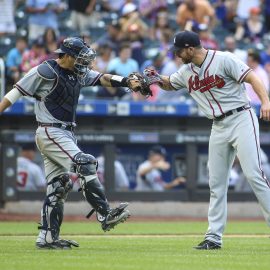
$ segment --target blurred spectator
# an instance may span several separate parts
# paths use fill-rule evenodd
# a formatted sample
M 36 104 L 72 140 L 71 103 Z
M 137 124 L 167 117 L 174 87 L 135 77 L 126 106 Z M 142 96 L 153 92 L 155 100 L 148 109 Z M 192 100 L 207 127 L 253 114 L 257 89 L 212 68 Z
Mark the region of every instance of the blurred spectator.
M 166 154 L 166 149 L 158 145 L 151 148 L 148 154 L 148 159 L 139 165 L 137 172 L 137 184 L 136 191 L 163 191 L 167 189 L 171 189 L 185 183 L 185 177 L 178 177 L 170 182 L 166 182 L 162 179 L 162 175 L 161 171 L 166 171 L 170 169 L 170 164 L 165 160 Z
M 120 161 L 116 160 L 114 161 L 115 181 L 115 190 L 118 191 L 125 191 L 129 189 L 129 181 L 125 170 L 124 167 Z M 101 155 L 97 157 L 98 164 L 98 168 L 97 173 L 99 179 L 102 184 L 104 185 L 105 181 L 106 181 L 104 177 L 105 177 L 105 159 L 103 155 Z
M 166 76 L 169 76 L 175 72 L 177 72 L 182 65 L 183 64 L 182 59 L 178 57 L 175 55 L 173 55 L 173 58 L 164 64 L 162 68 L 160 73 Z
M 190 98 L 188 92 L 189 91 L 159 91 L 157 97 L 157 101 L 175 102 L 184 101 L 188 98 Z M 177 72 L 183 63 L 182 62 L 181 58 L 180 58 L 175 55 L 174 54 L 173 58 L 166 63 L 165 64 L 160 73 L 164 75 L 169 76 L 175 72 Z
M 161 37 L 160 44 L 159 48 L 162 53 L 163 53 L 165 57 L 165 61 L 166 61 L 168 57 L 170 60 L 173 56 L 172 57 L 171 45 L 172 35 L 171 31 L 163 30 L 165 31 L 161 32 Z
M 234 189 L 237 182 L 238 182 L 239 178 L 242 173 L 241 167 L 240 165 L 239 160 L 236 156 L 232 166 L 230 173 L 229 182 L 229 187 Z
M 71 15 L 72 27 L 81 34 L 82 32 L 86 31 L 91 27 L 92 27 L 96 26 L 99 20 L 98 15 L 95 11 L 96 0 L 79 0 L 81 1 L 73 0 L 68 0 L 69 8 L 70 11 L 71 9 Z
M 25 37 L 18 37 L 16 40 L 16 47 L 11 49 L 8 53 L 6 59 L 6 72 L 8 84 L 9 83 L 13 85 L 20 79 L 21 75 L 21 72 L 20 67 L 22 60 L 22 56 L 25 51 L 27 47 L 27 41 Z
M 45 190 L 46 184 L 46 182 L 44 174 L 40 167 L 34 162 L 34 160 L 36 153 L 36 149 L 35 144 L 32 143 L 22 144 L 22 148 L 20 154 L 20 155 L 17 159 L 17 189 L 20 191 L 38 191 Z
M 250 15 L 246 22 L 245 27 L 245 37 L 249 38 L 249 40 L 253 42 L 257 42 L 260 41 L 263 36 L 264 32 L 264 27 L 263 22 L 261 16 L 261 12 L 260 8 L 256 8 L 256 7 L 250 9 Z
M 131 51 L 130 44 L 126 43 L 124 43 L 120 45 L 119 54 L 119 56 L 111 60 L 108 65 L 107 70 L 109 73 L 116 74 L 123 76 L 128 76 L 131 72 L 135 72 L 139 70 L 138 64 L 135 60 L 131 58 Z
M 242 21 L 243 22 L 248 19 L 250 12 L 251 9 L 255 7 L 256 8 L 260 8 L 260 1 L 262 0 L 238 0 L 237 3 L 237 8 L 236 12 L 238 19 Z
M 268 34 L 270 31 L 270 0 L 262 0 L 263 4 L 263 10 L 264 20 L 265 30 Z
M 26 10 L 29 14 L 29 20 L 28 24 L 29 26 L 28 33 L 28 37 L 31 41 L 42 35 L 47 27 L 52 27 L 58 34 L 58 27 L 57 14 L 63 11 L 66 7 L 64 3 L 59 0 L 26 0 Z
M 158 50 L 153 53 L 152 57 L 144 62 L 140 68 L 140 69 L 142 73 L 145 68 L 150 68 L 154 69 L 159 73 L 160 73 L 164 65 L 164 54 Z
M 227 36 L 224 41 L 224 51 L 228 51 L 234 54 L 240 59 L 244 62 L 246 63 L 247 61 L 247 52 L 244 50 L 237 48 L 237 43 L 234 37 L 235 36 Z
M 269 94 L 269 85 L 270 87 L 269 81 L 268 74 L 260 64 L 260 53 L 254 50 L 249 50 L 248 53 L 247 65 L 253 70 L 262 81 L 266 88 Z M 247 95 L 249 96 L 251 103 L 252 104 L 256 105 L 261 104 L 260 100 L 250 84 L 246 83 L 245 82 L 245 86 L 247 91 Z
M 168 13 L 165 11 L 160 11 L 162 12 L 158 12 L 153 26 L 151 30 L 152 31 L 151 36 L 152 39 L 162 41 L 162 40 L 164 37 L 164 31 L 170 38 L 173 36 L 173 32 L 169 24 L 168 17 Z
M 58 48 L 57 37 L 55 30 L 53 28 L 47 27 L 49 28 L 46 28 L 43 36 L 44 46 L 45 44 L 46 53 L 48 54 L 48 58 L 55 58 L 57 55 L 53 52 Z
M 16 31 L 16 26 L 14 18 L 14 11 L 15 9 L 14 4 L 14 0 L 1 0 L 0 3 L 0 8 L 1 12 L 0 19 L 0 36 L 6 34 L 14 34 Z
M 265 50 L 261 51 L 260 55 L 261 61 L 261 63 L 263 66 L 267 64 L 268 63 L 270 63 L 270 43 L 269 40 Z
M 110 12 L 119 12 L 124 5 L 125 3 L 132 2 L 132 0 L 131 1 L 123 0 L 112 0 L 114 1 L 108 0 L 100 0 L 99 2 L 101 6 L 101 11 Z
M 129 39 L 129 32 L 134 30 L 136 28 L 140 35 L 140 37 L 144 37 L 148 35 L 148 27 L 140 17 L 140 15 L 135 4 L 131 3 L 128 3 L 123 6 L 122 11 L 122 15 L 119 21 L 121 28 L 122 33 L 124 34 L 124 38 Z
M 181 30 L 191 30 L 193 26 L 195 26 L 198 24 L 205 24 L 209 26 L 211 29 L 214 24 L 215 20 L 215 11 L 211 6 L 208 1 L 204 0 L 205 1 L 197 0 L 184 0 L 182 4 L 178 7 L 176 17 L 176 21 L 179 26 L 180 26 Z
M 112 58 L 112 48 L 108 45 L 110 44 L 103 44 L 101 45 L 100 45 L 97 51 L 97 56 L 96 60 L 94 64 L 94 69 L 100 72 L 101 73 L 106 73 L 107 69 L 107 67 L 109 63 Z
M 131 58 L 131 49 L 129 44 L 128 43 L 124 43 L 120 45 L 119 52 L 119 56 L 110 60 L 107 67 L 107 72 L 111 74 L 117 74 L 125 77 L 127 76 L 132 72 L 138 71 L 139 69 L 138 64 L 135 60 Z M 99 87 L 99 90 L 97 94 L 97 98 L 121 98 L 127 94 L 127 92 L 125 88 L 118 87 L 118 88 L 111 87 L 105 88 L 107 87 Z
M 249 16 L 245 22 L 243 23 L 239 22 L 237 26 L 236 32 L 235 34 L 236 40 L 241 40 L 244 38 L 248 40 L 246 41 L 256 42 L 260 42 L 260 41 L 263 36 L 264 32 L 264 28 L 263 23 L 261 17 L 261 10 L 256 7 L 252 7 L 249 12 Z
M 197 31 L 199 35 L 199 37 L 201 41 L 202 46 L 207 49 L 217 50 L 219 47 L 218 43 L 217 43 L 216 39 L 214 39 L 211 33 L 206 24 L 199 24 L 198 27 Z
M 126 42 L 130 43 L 131 50 L 131 57 L 135 60 L 136 60 L 139 66 L 145 61 L 144 48 L 144 38 L 137 24 L 132 24 L 129 28 L 125 40 Z
M 153 24 L 156 20 L 159 12 L 162 11 L 167 10 L 167 5 L 168 5 L 166 0 L 139 0 L 139 11 L 143 17 L 145 17 L 150 20 L 150 24 Z
M 107 31 L 94 43 L 92 47 L 96 49 L 98 49 L 98 46 L 105 45 L 103 44 L 108 44 L 112 49 L 113 51 L 117 53 L 119 48 L 119 43 L 122 41 L 123 37 L 122 33 L 121 32 L 121 27 L 118 21 L 117 20 L 113 20 L 112 23 L 107 26 Z
M 42 37 L 39 37 L 39 38 L 33 41 L 32 44 L 31 49 L 27 51 L 24 52 L 22 56 L 22 60 L 20 68 L 23 74 L 24 73 L 25 74 L 26 73 L 32 68 L 38 65 L 44 61 L 46 58 L 47 60 L 47 53 L 46 55 L 45 45 Z
M 222 26 L 226 28 L 228 21 L 228 15 L 227 11 L 226 0 L 212 0 L 211 2 L 213 7 L 215 10 L 216 18 L 221 22 Z

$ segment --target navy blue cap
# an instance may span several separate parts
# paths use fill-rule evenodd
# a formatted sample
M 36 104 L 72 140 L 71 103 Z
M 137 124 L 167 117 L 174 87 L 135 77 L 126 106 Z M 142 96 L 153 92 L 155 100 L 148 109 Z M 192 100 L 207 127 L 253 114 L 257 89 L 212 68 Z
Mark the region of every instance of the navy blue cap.
M 178 33 L 174 36 L 174 38 L 172 50 L 178 50 L 183 48 L 194 47 L 201 45 L 200 39 L 198 34 L 194 32 L 185 30 Z
M 159 145 L 156 145 L 154 146 L 150 149 L 149 154 L 159 154 L 165 156 L 166 156 L 166 149 L 163 147 Z
M 36 149 L 36 145 L 33 143 L 24 143 L 22 144 L 21 145 L 21 149 L 24 150 L 31 150 L 35 151 Z

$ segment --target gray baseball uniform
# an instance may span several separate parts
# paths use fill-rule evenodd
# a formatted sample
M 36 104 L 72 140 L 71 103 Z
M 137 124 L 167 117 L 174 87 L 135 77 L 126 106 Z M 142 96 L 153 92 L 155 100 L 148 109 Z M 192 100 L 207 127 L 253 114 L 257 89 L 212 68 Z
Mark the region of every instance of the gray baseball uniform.
M 208 118 L 213 119 L 213 123 L 209 143 L 209 171 L 210 201 L 208 217 L 209 225 L 205 238 L 211 241 L 222 245 L 222 235 L 226 224 L 227 214 L 227 193 L 230 170 L 236 154 L 237 154 L 244 173 L 255 193 L 262 208 L 266 221 L 270 226 L 270 183 L 266 178 L 262 170 L 261 163 L 259 136 L 259 127 L 256 115 L 250 107 L 248 98 L 245 92 L 245 88 L 242 82 L 245 77 L 251 70 L 248 66 L 229 52 L 222 52 L 209 50 L 205 59 L 200 67 L 196 66 L 192 63 L 187 65 L 183 65 L 180 70 L 170 76 L 170 83 L 176 89 L 186 88 L 198 104 L 200 109 Z
M 151 163 L 148 159 L 141 164 L 139 166 L 137 172 L 137 185 L 136 190 L 139 191 L 164 191 L 164 182 L 162 178 L 162 174 L 161 174 L 160 170 L 153 168 L 155 169 L 153 169 L 142 177 L 139 173 L 142 169 L 143 170 L 151 165 Z
M 87 217 L 90 217 L 95 211 L 98 220 L 101 224 L 103 231 L 108 231 L 127 219 L 130 215 L 129 211 L 125 209 L 129 203 L 122 203 L 114 209 L 110 208 L 103 188 L 97 176 L 97 161 L 95 157 L 80 150 L 73 132 L 76 122 L 76 113 L 81 87 L 106 84 L 109 79 L 112 86 L 127 86 L 127 79 L 119 76 L 106 75 L 101 79 L 102 74 L 89 69 L 96 57 L 95 51 L 85 43 L 83 39 L 76 37 L 68 37 L 62 41 L 56 52 L 60 57 L 56 60 L 48 60 L 31 70 L 15 85 L 16 89 L 11 90 L 0 103 L 1 111 L 15 102 L 20 96 L 19 92 L 24 95 L 36 98 L 35 111 L 38 127 L 36 134 L 36 143 L 44 159 L 47 184 L 47 192 L 41 212 L 40 231 L 36 241 L 36 247 L 40 249 L 69 249 L 73 246 L 78 247 L 78 243 L 72 240 L 59 239 L 60 229 L 63 219 L 64 202 L 73 185 L 69 172 L 77 173 L 83 195 L 92 208 Z
M 55 177 L 70 170 L 73 158 L 77 153 L 82 152 L 76 144 L 76 139 L 73 132 L 71 131 L 54 127 L 45 127 L 39 126 L 36 132 L 36 143 L 41 153 L 44 160 L 46 178 L 48 182 L 52 180 Z M 54 117 L 51 112 L 47 108 L 45 102 L 48 95 L 54 90 L 55 82 L 58 79 L 47 80 L 40 75 L 38 71 L 38 67 L 34 67 L 18 82 L 16 83 L 15 87 L 25 95 L 38 98 L 35 103 L 35 108 L 36 120 L 41 123 L 59 123 L 68 126 L 75 126 L 75 122 L 68 121 L 64 121 Z M 92 70 L 88 72 L 86 85 L 92 85 L 100 78 L 102 74 Z M 77 80 L 74 74 L 68 74 L 67 78 L 71 83 Z

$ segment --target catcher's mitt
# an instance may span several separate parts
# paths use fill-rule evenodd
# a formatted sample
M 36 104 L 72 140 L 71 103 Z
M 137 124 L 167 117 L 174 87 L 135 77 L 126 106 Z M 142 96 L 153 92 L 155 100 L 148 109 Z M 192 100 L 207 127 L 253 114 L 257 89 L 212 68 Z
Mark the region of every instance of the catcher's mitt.
M 134 72 L 128 75 L 127 84 L 130 89 L 135 92 L 140 92 L 142 95 L 147 96 L 152 96 L 152 92 L 144 76 L 141 74 L 137 72 Z

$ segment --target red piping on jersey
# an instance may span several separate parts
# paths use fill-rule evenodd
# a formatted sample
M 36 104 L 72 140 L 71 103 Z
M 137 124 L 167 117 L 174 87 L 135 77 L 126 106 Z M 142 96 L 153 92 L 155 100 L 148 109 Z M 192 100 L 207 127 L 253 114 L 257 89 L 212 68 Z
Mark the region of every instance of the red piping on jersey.
M 250 68 L 246 70 L 241 76 L 238 81 L 238 83 L 241 83 L 244 78 L 248 72 L 249 72 L 253 69 Z
M 249 110 L 250 115 L 252 120 L 253 127 L 255 138 L 256 143 L 257 155 L 259 166 L 259 168 L 261 172 L 262 176 L 269 188 L 270 188 L 270 184 L 268 179 L 266 178 L 264 173 L 261 167 L 261 162 L 260 158 L 259 149 L 258 145 L 256 132 L 255 128 L 254 121 L 251 111 Z
M 171 87 L 175 90 L 179 90 L 178 89 L 174 87 L 171 83 L 170 79 L 171 75 L 169 77 L 169 83 Z
M 208 68 L 209 68 L 213 60 L 216 53 L 216 51 L 214 51 L 211 59 L 209 63 L 204 72 L 204 79 L 209 73 Z M 220 104 L 216 99 L 210 89 L 208 90 L 210 91 L 208 91 L 212 97 L 214 101 L 215 101 L 218 106 L 221 113 L 224 114 L 224 113 Z M 211 105 L 211 107 L 213 111 L 213 107 Z M 214 113 L 213 116 L 215 117 Z M 209 100 L 208 101 L 209 103 Z
M 45 131 L 47 136 L 49 139 L 50 140 L 59 147 L 62 151 L 63 152 L 74 162 L 74 160 L 72 156 L 70 156 L 70 154 L 62 148 L 62 146 L 56 142 L 53 138 L 50 137 L 48 132 L 47 127 L 45 127 Z
M 206 73 L 211 64 L 216 53 L 216 51 L 214 51 L 211 59 L 209 63 L 204 72 L 204 79 L 206 75 Z
M 213 116 L 215 119 L 216 115 L 215 117 L 215 112 L 213 107 L 206 95 L 204 95 L 206 98 L 211 108 L 213 113 Z
M 25 95 L 28 96 L 32 97 L 34 96 L 30 94 L 20 86 L 17 84 L 15 84 L 15 86 L 25 97 Z
M 217 104 L 221 113 L 224 114 L 224 113 L 219 102 L 216 100 L 212 92 L 210 90 L 208 91 L 214 100 Z
M 200 75 L 194 70 L 194 68 L 192 64 L 191 63 L 191 68 L 194 73 L 198 76 Z

